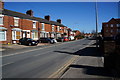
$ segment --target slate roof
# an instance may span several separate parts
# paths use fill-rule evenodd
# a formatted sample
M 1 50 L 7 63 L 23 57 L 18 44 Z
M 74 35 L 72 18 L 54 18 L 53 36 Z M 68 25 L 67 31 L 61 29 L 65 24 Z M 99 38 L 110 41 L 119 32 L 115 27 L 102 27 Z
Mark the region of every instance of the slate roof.
M 116 19 L 113 20 L 116 20 L 119 24 L 120 22 L 120 18 Z
M 43 23 L 54 25 L 63 27 L 67 27 L 66 26 L 57 22 L 53 21 L 48 21 L 48 20 L 37 17 L 33 17 L 25 14 L 13 11 L 5 9 L 3 9 L 2 14 L 5 15 L 16 17 L 18 17 L 22 19 L 28 19 L 37 21 Z

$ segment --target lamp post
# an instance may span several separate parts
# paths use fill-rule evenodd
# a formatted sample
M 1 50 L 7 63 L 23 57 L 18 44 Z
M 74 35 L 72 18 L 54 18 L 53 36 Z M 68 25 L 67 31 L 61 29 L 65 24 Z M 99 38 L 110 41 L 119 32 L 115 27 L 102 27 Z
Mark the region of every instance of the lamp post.
M 95 9 L 96 21 L 96 48 L 98 48 L 98 38 L 97 40 L 98 34 L 98 11 L 97 4 L 97 0 L 96 0 L 95 5 Z

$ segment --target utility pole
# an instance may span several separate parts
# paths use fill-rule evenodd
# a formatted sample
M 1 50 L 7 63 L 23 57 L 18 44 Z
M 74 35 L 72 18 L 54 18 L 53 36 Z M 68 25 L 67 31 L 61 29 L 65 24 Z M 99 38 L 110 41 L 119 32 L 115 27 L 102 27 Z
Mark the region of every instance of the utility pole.
M 98 38 L 97 40 L 98 34 L 98 11 L 97 4 L 97 0 L 96 0 L 95 5 L 95 9 L 96 21 L 96 48 L 98 48 Z

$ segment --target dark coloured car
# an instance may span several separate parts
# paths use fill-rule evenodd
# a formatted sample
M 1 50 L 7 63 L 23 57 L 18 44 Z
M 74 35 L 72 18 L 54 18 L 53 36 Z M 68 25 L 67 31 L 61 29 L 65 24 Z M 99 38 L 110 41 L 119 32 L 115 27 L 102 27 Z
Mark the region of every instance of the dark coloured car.
M 64 40 L 64 38 L 62 37 L 58 37 L 57 41 L 59 42 L 63 42 Z
M 22 38 L 19 40 L 19 44 L 24 45 L 29 45 L 30 46 L 39 44 L 38 43 L 38 42 L 30 38 Z
M 54 43 L 53 40 L 52 40 L 49 38 L 41 38 L 37 41 L 40 43 Z

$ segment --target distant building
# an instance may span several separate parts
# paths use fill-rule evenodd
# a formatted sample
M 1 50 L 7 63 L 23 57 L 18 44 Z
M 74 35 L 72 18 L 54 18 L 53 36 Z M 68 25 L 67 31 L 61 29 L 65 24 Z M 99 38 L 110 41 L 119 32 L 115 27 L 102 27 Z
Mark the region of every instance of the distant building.
M 103 37 L 115 37 L 119 32 L 120 34 L 120 18 L 116 19 L 112 18 L 110 21 L 102 23 L 102 31 L 101 32 Z
M 75 30 L 73 31 L 74 33 L 75 39 L 80 39 L 81 37 L 81 32 L 79 30 Z

